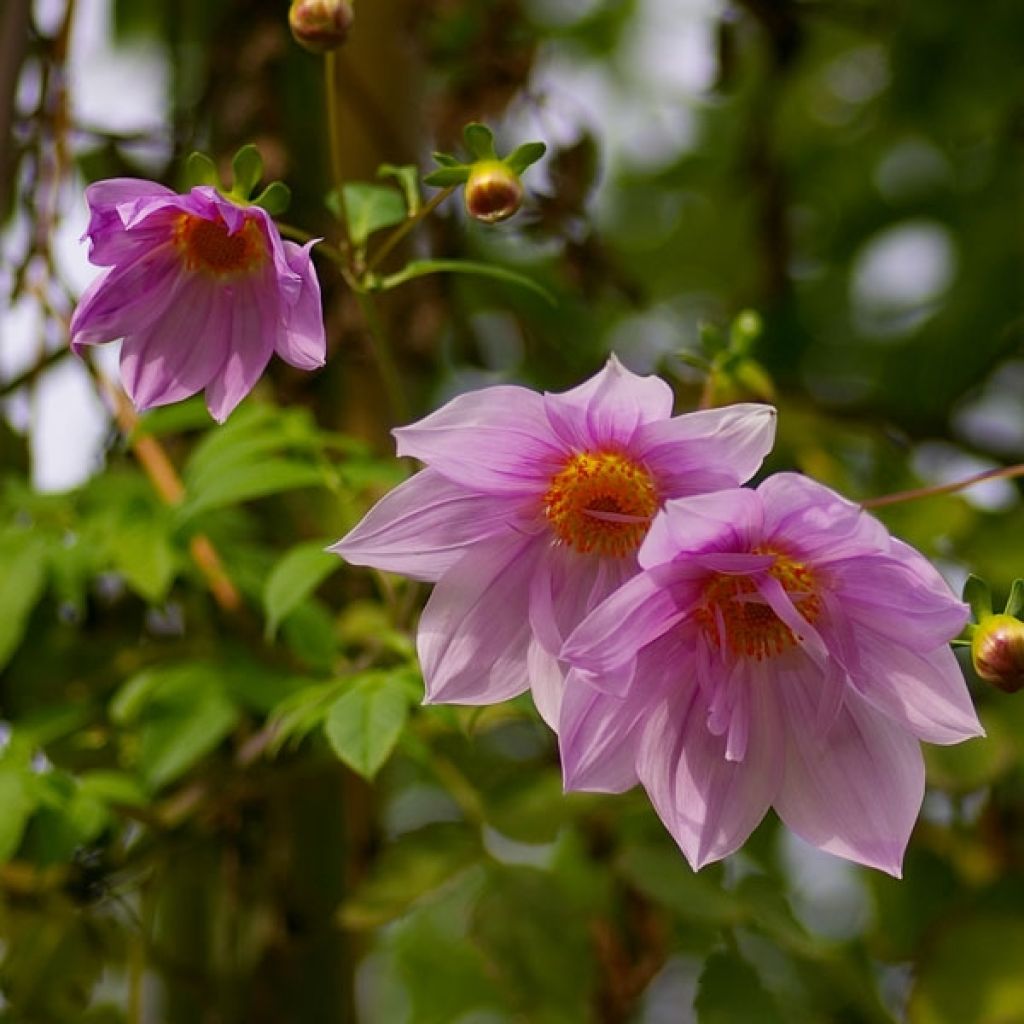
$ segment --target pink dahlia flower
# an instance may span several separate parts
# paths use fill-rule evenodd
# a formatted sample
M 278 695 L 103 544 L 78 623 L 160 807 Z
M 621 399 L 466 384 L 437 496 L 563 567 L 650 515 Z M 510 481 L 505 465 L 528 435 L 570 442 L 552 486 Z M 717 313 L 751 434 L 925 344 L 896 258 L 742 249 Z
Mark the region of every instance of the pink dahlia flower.
M 138 410 L 179 401 L 205 388 L 208 408 L 215 419 L 222 422 L 255 384 L 274 353 L 301 370 L 324 365 L 326 346 L 318 283 L 308 249 L 281 239 L 268 213 L 255 205 L 237 205 L 207 185 L 180 196 L 160 184 L 136 179 L 113 179 L 93 184 L 85 191 L 91 215 L 86 235 L 90 242 L 90 262 L 108 269 L 84 292 L 71 321 L 71 346 L 79 354 L 83 346 L 123 338 L 120 361 L 123 385 Z
M 428 467 L 385 496 L 333 550 L 351 562 L 438 582 L 419 622 L 418 649 L 429 701 L 475 704 L 501 701 L 532 688 L 537 706 L 550 725 L 557 721 L 563 677 L 557 656 L 564 638 L 590 610 L 639 569 L 635 556 L 656 512 L 666 499 L 737 485 L 755 472 L 773 442 L 775 410 L 764 405 L 742 405 L 672 417 L 672 391 L 661 379 L 635 376 L 613 357 L 595 377 L 568 393 L 542 395 L 515 385 L 492 387 L 459 396 L 420 422 L 396 430 L 398 454 L 420 458 Z
M 924 767 L 918 740 L 947 745 L 983 734 L 949 641 L 965 624 L 969 613 L 923 556 L 888 534 L 877 520 L 820 484 L 788 472 L 771 477 L 754 490 L 730 490 L 669 502 L 650 530 L 638 556 L 643 570 L 594 611 L 570 636 L 561 654 L 573 667 L 558 724 L 566 788 L 618 792 L 641 780 L 658 813 L 695 869 L 737 850 L 771 806 L 800 837 L 824 850 L 899 876 L 905 848 L 924 795 Z

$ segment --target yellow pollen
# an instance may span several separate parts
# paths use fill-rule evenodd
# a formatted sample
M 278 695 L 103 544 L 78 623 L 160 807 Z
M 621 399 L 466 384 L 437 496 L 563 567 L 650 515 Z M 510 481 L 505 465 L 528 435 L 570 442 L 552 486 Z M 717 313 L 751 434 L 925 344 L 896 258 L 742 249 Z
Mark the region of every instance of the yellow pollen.
M 217 276 L 234 275 L 251 271 L 261 265 L 267 254 L 265 241 L 256 223 L 248 219 L 240 231 L 232 235 L 228 233 L 227 225 L 219 220 L 210 220 L 187 213 L 179 215 L 174 231 L 174 240 L 187 267 Z
M 559 540 L 581 552 L 622 557 L 632 553 L 641 543 L 658 508 L 658 496 L 651 476 L 644 467 L 625 456 L 614 452 L 575 453 L 553 478 L 543 500 L 546 517 Z
M 717 574 L 705 585 L 701 601 L 693 615 L 713 647 L 730 651 L 734 656 L 752 658 L 758 661 L 781 654 L 797 643 L 794 633 L 775 613 L 759 594 L 756 585 L 749 577 Z M 821 614 L 822 607 L 814 575 L 805 565 L 777 552 L 756 548 L 754 554 L 774 554 L 777 561 L 768 571 L 782 586 L 800 613 L 809 624 L 813 624 Z

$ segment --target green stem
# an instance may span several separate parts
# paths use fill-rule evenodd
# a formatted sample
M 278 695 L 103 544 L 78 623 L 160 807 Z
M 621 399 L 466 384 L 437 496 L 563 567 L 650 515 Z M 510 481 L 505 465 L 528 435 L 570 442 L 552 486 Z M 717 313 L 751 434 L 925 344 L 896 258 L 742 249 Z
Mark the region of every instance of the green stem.
M 415 227 L 424 220 L 449 196 L 454 192 L 457 186 L 450 186 L 437 193 L 414 214 L 396 228 L 385 240 L 369 261 L 365 273 L 369 273 L 382 264 L 384 260 L 405 237 Z
M 1024 464 L 1016 464 L 979 473 L 960 481 L 911 489 L 861 501 L 863 508 L 876 508 L 909 501 L 961 491 L 982 482 L 997 479 L 1009 479 L 1024 476 Z
M 325 90 L 325 100 L 332 182 L 337 192 L 344 238 L 344 248 L 350 251 L 349 220 L 347 206 L 344 193 L 344 182 L 342 170 L 342 154 L 336 81 L 337 56 L 335 51 L 329 51 L 325 56 L 324 72 Z
M 400 423 L 409 422 L 410 412 L 391 343 L 379 314 L 374 297 L 361 288 L 355 288 L 354 293 L 372 338 L 372 346 L 380 374 L 389 402 L 395 422 Z

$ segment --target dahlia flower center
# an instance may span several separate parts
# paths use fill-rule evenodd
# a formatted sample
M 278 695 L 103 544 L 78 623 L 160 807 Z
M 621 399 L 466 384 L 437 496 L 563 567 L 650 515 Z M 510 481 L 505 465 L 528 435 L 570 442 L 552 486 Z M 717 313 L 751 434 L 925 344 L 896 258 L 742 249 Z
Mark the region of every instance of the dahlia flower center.
M 746 576 L 720 574 L 711 578 L 704 588 L 701 601 L 693 615 L 712 646 L 737 656 L 760 660 L 779 655 L 796 645 L 797 641 L 791 628 L 782 621 L 761 594 L 753 580 Z M 785 555 L 763 549 L 755 549 L 755 554 L 774 554 L 777 560 L 766 572 L 779 582 L 790 600 L 808 623 L 813 624 L 820 614 L 822 607 L 813 572 L 803 564 Z
M 256 223 L 249 219 L 237 233 L 229 234 L 227 226 L 221 220 L 212 220 L 186 213 L 180 215 L 175 226 L 174 239 L 188 269 L 201 271 L 217 276 L 235 275 L 253 270 L 262 263 L 266 255 L 265 241 Z
M 543 500 L 546 517 L 559 540 L 581 552 L 621 557 L 633 552 L 643 540 L 658 506 L 658 497 L 651 475 L 642 465 L 617 452 L 576 453 L 553 478 Z

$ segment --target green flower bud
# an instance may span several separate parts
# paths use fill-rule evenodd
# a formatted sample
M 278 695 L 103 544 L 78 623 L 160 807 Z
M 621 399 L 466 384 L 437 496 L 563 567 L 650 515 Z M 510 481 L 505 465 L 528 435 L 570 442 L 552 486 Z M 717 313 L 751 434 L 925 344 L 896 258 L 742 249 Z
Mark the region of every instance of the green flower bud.
M 344 43 L 354 19 L 352 5 L 346 0 L 292 0 L 289 12 L 289 23 L 293 37 L 304 48 L 314 53 L 323 54 L 336 49 Z
M 1007 693 L 1017 692 L 1024 687 L 1024 623 L 1009 614 L 996 614 L 983 617 L 974 630 L 971 642 L 972 661 L 978 676 Z
M 471 165 L 464 195 L 466 209 L 470 216 L 485 223 L 493 223 L 507 219 L 518 211 L 522 203 L 524 192 L 519 176 L 502 161 L 495 159 L 477 161 Z

